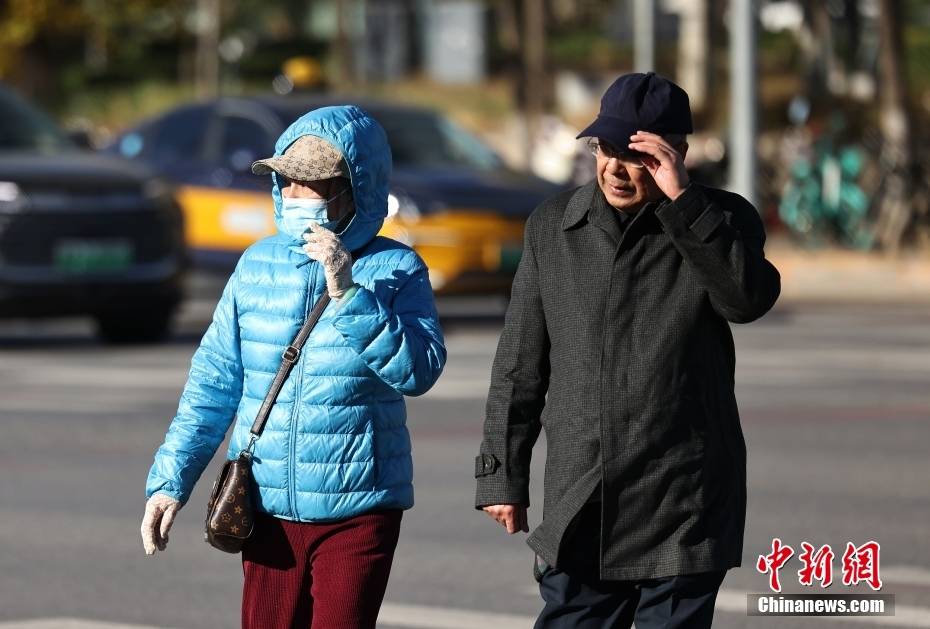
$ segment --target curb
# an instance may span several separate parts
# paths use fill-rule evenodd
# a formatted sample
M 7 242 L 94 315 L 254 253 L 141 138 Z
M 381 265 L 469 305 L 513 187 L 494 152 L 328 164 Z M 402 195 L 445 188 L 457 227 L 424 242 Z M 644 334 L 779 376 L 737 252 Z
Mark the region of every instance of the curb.
M 921 252 L 893 257 L 885 254 L 835 250 L 802 250 L 794 248 L 776 246 L 767 248 L 766 256 L 778 269 L 782 278 L 782 293 L 780 298 L 789 301 L 860 302 L 882 303 L 887 302 L 930 303 L 930 255 Z

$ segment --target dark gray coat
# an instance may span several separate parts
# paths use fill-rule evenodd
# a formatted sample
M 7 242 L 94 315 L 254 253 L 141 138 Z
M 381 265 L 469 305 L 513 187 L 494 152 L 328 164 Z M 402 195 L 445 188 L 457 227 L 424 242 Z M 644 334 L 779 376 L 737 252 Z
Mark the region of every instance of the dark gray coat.
M 738 195 L 693 184 L 675 201 L 648 204 L 622 229 L 595 182 L 545 201 L 530 217 L 526 227 L 524 249 L 493 367 L 480 455 L 476 458 L 477 506 L 508 503 L 527 504 L 531 450 L 541 428 L 546 430 L 547 446 L 543 521 L 527 542 L 549 565 L 558 565 L 559 546 L 567 526 L 599 485 L 603 502 L 602 516 L 601 579 L 642 579 L 722 569 L 740 565 L 746 504 L 746 454 L 734 393 L 734 346 L 728 322 L 752 322 L 771 308 L 780 292 L 779 272 L 763 257 L 764 229 L 755 208 Z

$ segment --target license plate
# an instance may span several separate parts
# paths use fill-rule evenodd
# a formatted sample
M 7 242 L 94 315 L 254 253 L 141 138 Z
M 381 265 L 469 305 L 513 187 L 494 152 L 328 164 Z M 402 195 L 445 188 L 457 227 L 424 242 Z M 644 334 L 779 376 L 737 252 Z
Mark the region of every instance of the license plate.
M 272 213 L 269 209 L 262 207 L 230 206 L 223 211 L 220 219 L 222 227 L 227 233 L 239 236 L 261 237 L 273 232 Z
M 55 267 L 64 272 L 75 273 L 111 272 L 124 270 L 129 267 L 133 260 L 134 250 L 132 243 L 124 239 L 100 240 L 67 239 L 59 241 L 55 246 L 53 259 Z

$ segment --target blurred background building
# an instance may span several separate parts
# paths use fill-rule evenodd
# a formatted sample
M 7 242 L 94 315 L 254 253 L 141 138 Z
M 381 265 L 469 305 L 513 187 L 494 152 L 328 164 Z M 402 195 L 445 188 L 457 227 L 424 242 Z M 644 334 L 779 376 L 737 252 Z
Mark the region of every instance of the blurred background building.
M 0 78 L 97 146 L 143 119 L 196 99 L 306 90 L 416 104 L 438 109 L 488 142 L 510 165 L 564 185 L 590 177 L 592 165 L 573 135 L 596 111 L 600 93 L 619 73 L 648 68 L 675 78 L 690 94 L 697 124 L 688 162 L 698 178 L 721 186 L 733 182 L 734 157 L 744 142 L 754 158 L 751 189 L 739 189 L 754 198 L 767 223 L 808 245 L 891 250 L 926 246 L 930 240 L 924 131 L 930 110 L 930 4 L 916 0 L 741 0 L 242 0 L 126 0 L 10 0 L 0 10 Z M 731 67 L 731 59 L 748 59 L 746 68 Z M 752 54 L 732 54 L 740 44 Z M 742 45 L 733 34 L 752 38 Z

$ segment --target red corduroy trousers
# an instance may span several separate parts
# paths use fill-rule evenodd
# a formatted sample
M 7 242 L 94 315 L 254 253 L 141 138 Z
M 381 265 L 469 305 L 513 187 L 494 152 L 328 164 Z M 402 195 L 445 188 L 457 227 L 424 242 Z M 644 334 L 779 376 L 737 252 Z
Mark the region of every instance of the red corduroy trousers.
M 304 523 L 292 522 L 261 514 L 256 520 L 254 532 L 244 547 L 242 554 L 244 581 L 242 608 L 242 629 L 374 629 L 387 584 L 399 533 L 402 510 L 383 510 L 332 523 Z

